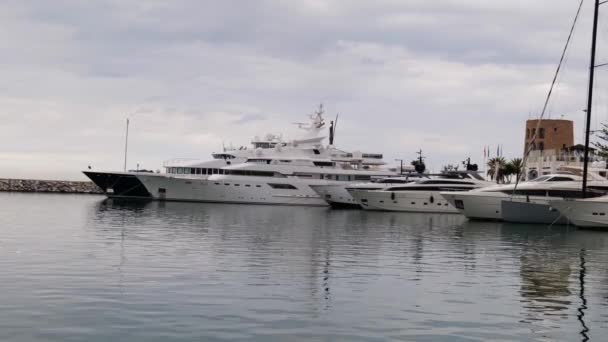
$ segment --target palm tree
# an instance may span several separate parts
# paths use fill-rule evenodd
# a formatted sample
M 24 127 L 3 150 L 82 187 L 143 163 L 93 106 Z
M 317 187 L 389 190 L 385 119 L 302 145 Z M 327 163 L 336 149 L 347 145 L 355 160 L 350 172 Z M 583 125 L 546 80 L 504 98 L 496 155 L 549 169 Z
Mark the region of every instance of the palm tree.
M 487 174 L 493 181 L 495 178 L 497 183 L 504 182 L 506 161 L 504 157 L 495 157 L 497 158 L 492 158 L 488 161 L 487 165 L 488 171 L 487 169 Z
M 514 175 L 516 179 L 520 176 L 523 170 L 523 160 L 520 158 L 514 158 L 509 161 L 505 166 L 505 174 L 508 178 L 508 181 L 511 182 L 512 175 L 513 177 Z

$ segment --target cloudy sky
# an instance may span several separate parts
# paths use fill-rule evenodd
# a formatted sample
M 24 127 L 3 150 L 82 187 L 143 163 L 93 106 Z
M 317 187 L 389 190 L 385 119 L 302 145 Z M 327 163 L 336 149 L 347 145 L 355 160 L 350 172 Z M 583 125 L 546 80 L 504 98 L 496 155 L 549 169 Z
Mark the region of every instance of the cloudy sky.
M 269 132 L 298 133 L 290 122 L 301 121 L 322 101 L 330 117 L 341 113 L 336 145 L 347 149 L 384 153 L 390 162 L 395 158 L 414 159 L 416 150 L 422 148 L 432 169 L 470 157 L 481 163 L 484 145 L 503 144 L 506 156 L 514 157 L 522 154 L 524 120 L 538 116 L 578 5 L 579 0 L 361 0 L 245 1 L 227 0 L 133 1 L 7 0 L 0 2 L 0 91 L 0 177 L 80 179 L 80 171 L 90 164 L 96 169 L 122 169 L 125 118 L 131 118 L 129 167 L 159 168 L 163 160 L 180 157 L 205 158 L 223 144 L 246 145 L 252 136 Z M 585 101 L 592 1 L 586 2 L 550 111 L 551 116 L 576 120 L 577 138 L 581 137 Z M 600 37 L 608 36 L 608 15 L 601 15 Z M 593 121 L 594 127 L 606 119 L 605 111 L 599 110 Z M 608 41 L 601 38 L 597 63 L 604 62 L 601 43 L 608 48 Z M 602 109 L 608 97 L 599 91 L 597 108 Z M 608 72 L 599 71 L 598 89 L 601 85 Z

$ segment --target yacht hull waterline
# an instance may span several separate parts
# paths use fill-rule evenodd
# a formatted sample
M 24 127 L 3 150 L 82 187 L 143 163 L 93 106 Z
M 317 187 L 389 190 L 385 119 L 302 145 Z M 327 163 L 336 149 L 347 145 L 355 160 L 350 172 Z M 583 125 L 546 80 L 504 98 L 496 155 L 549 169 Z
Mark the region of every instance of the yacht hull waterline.
M 246 204 L 289 205 L 308 206 L 327 206 L 328 204 L 313 191 L 305 182 L 295 179 L 288 183 L 297 189 L 278 189 L 270 187 L 267 180 L 257 180 L 252 177 L 232 177 L 228 179 L 224 176 L 211 176 L 206 179 L 185 178 L 151 174 L 138 176 L 140 180 L 150 192 L 154 200 L 167 201 L 177 201 Z
M 340 184 L 333 184 L 331 185 L 312 185 L 310 186 L 320 198 L 324 199 L 332 208 L 339 209 L 362 209 L 361 205 L 352 197 L 346 189 L 346 185 Z
M 350 192 L 354 199 L 361 204 L 362 208 L 366 210 L 389 211 L 419 212 L 424 213 L 441 213 L 458 214 L 458 210 L 452 206 L 442 197 L 438 191 L 427 191 L 405 192 L 401 193 L 395 192 L 355 190 L 351 190 Z
M 543 224 L 552 225 L 559 224 L 564 225 L 569 223 L 569 220 L 557 210 L 548 203 L 540 203 L 522 202 L 514 200 L 503 200 L 501 205 L 502 217 L 505 222 L 532 224 Z
M 558 200 L 550 201 L 550 205 L 566 217 L 573 224 L 579 227 L 585 228 L 608 229 L 608 197 L 601 197 L 599 198 L 567 200 Z
M 133 172 L 114 172 L 92 171 L 83 171 L 84 174 L 94 183 L 103 190 L 106 195 L 110 198 L 146 199 L 148 200 L 152 199 L 152 195 L 148 191 Z

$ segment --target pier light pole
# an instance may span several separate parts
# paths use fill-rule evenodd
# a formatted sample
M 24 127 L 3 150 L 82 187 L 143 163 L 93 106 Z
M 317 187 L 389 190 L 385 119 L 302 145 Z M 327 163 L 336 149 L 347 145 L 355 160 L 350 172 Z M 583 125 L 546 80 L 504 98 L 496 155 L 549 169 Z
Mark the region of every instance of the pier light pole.
M 129 119 L 127 116 L 126 121 L 126 128 L 125 137 L 124 156 L 124 164 L 123 168 L 125 173 L 127 170 L 127 165 L 128 147 L 128 143 L 129 125 Z

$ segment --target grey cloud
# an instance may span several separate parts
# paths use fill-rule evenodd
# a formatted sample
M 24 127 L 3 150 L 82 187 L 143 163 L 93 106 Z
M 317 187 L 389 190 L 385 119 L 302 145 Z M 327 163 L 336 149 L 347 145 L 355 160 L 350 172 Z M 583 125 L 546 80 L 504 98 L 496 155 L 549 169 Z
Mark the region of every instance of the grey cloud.
M 70 177 L 77 177 L 80 164 L 68 155 L 88 155 L 96 167 L 119 168 L 125 117 L 132 116 L 132 158 L 149 168 L 157 168 L 162 160 L 174 157 L 204 157 L 226 141 L 246 145 L 249 136 L 286 130 L 289 135 L 298 133 L 289 123 L 300 120 L 320 102 L 326 103 L 329 118 L 340 111 L 339 143 L 346 148 L 382 151 L 389 157 L 410 155 L 421 146 L 435 165 L 464 158 L 464 153 L 481 154 L 483 145 L 501 143 L 514 155 L 521 152 L 523 120 L 539 112 L 577 4 L 571 1 L 404 1 L 400 0 L 300 1 L 63 1 L 48 2 L 21 0 L 0 4 L 0 17 L 10 33 L 0 32 L 6 50 L 0 53 L 2 125 L 0 129 L 0 153 L 65 156 L 65 164 L 52 164 Z M 552 109 L 555 115 L 565 113 L 581 122 L 577 113 L 584 102 L 589 22 L 586 8 Z M 33 118 L 34 124 L 21 121 L 23 114 Z
M 265 115 L 261 114 L 246 114 L 241 116 L 237 119 L 232 121 L 233 124 L 237 124 L 238 125 L 247 123 L 255 121 L 266 120 L 267 118 Z

